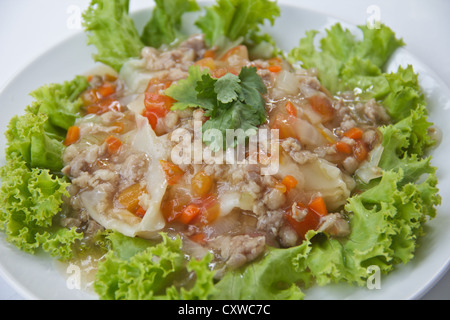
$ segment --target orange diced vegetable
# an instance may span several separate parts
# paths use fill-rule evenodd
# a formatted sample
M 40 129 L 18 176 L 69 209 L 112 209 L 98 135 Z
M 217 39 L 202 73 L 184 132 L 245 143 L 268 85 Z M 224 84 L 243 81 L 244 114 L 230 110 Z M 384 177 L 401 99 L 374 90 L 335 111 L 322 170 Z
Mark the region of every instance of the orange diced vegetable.
M 328 213 L 325 202 L 324 201 L 322 197 L 316 197 L 316 198 L 312 200 L 308 207 L 311 210 L 317 214 L 321 216 L 324 216 L 328 214 Z
M 191 185 L 194 195 L 202 197 L 208 194 L 210 191 L 212 187 L 213 183 L 213 179 L 203 171 L 199 171 L 201 172 L 196 173 L 192 179 L 191 180 Z
M 275 189 L 279 190 L 282 193 L 286 193 L 288 190 L 285 184 L 281 183 L 277 183 L 275 186 Z
M 75 126 L 73 126 L 68 129 L 64 143 L 65 146 L 68 146 L 78 141 L 80 136 L 80 131 L 79 127 Z
M 277 73 L 281 71 L 282 69 L 282 67 L 278 65 L 272 65 L 274 66 L 269 66 L 268 69 L 270 72 Z
M 216 58 L 216 54 L 214 50 L 206 50 L 204 54 L 204 58 L 211 58 L 215 59 Z
M 140 206 L 139 207 L 134 214 L 139 217 L 142 218 L 145 216 L 146 212 L 146 210 Z
M 190 204 L 184 209 L 178 217 L 177 220 L 184 224 L 188 224 L 196 217 L 200 214 L 201 210 L 199 207 L 193 204 Z
M 285 106 L 287 111 L 289 115 L 296 117 L 297 117 L 297 110 L 295 106 L 294 106 L 292 102 L 288 101 Z
M 338 141 L 336 144 L 336 148 L 338 152 L 346 154 L 351 154 L 353 150 L 352 151 L 352 146 L 342 141 Z
M 293 176 L 289 175 L 288 175 L 284 177 L 282 181 L 282 184 L 286 186 L 287 190 L 288 193 L 289 191 L 297 186 L 298 182 Z
M 119 150 L 122 145 L 122 144 L 121 140 L 116 137 L 112 136 L 109 136 L 105 141 L 107 144 L 108 151 L 110 154 L 114 154 L 115 153 Z
M 344 136 L 349 138 L 352 139 L 357 140 L 362 138 L 363 134 L 363 130 L 355 127 L 355 128 L 350 129 L 344 133 Z
M 198 233 L 189 237 L 190 240 L 203 245 L 204 244 L 206 243 L 206 239 L 207 239 L 206 235 L 203 233 Z
M 160 163 L 166 176 L 166 179 L 169 185 L 174 185 L 183 177 L 184 173 L 178 166 L 170 162 L 164 160 L 160 160 Z
M 115 93 L 116 89 L 114 85 L 113 84 L 109 82 L 104 82 L 98 89 L 97 87 L 97 91 L 101 96 L 106 97 Z
M 205 67 L 211 70 L 214 70 L 216 67 L 215 63 L 213 58 L 209 57 L 207 57 L 202 59 L 201 59 L 195 62 L 195 65 L 197 65 L 201 67 Z
M 355 157 L 359 162 L 363 162 L 364 161 L 368 158 L 369 152 L 368 148 L 366 144 L 366 143 L 361 140 L 357 140 L 354 147 L 353 148 L 353 152 Z
M 207 225 L 213 222 L 220 214 L 220 205 L 217 199 L 216 195 L 212 194 L 209 195 L 195 201 L 195 204 L 202 209 L 200 217 L 199 222 L 204 225 Z
M 139 209 L 139 198 L 142 194 L 146 192 L 145 188 L 143 187 L 139 184 L 135 184 L 123 190 L 119 193 L 117 197 L 117 201 L 129 211 L 136 214 Z
M 326 122 L 332 120 L 334 116 L 334 110 L 332 105 L 330 101 L 325 97 L 321 95 L 316 95 L 309 97 L 308 100 L 313 110 L 322 116 L 323 120 Z
M 216 68 L 218 69 L 211 70 L 210 74 L 212 75 L 210 76 L 217 79 L 222 77 L 226 75 L 228 72 L 226 68 Z
M 148 119 L 149 123 L 155 131 L 159 119 L 165 117 L 170 110 L 174 102 L 174 101 L 171 97 L 164 95 L 152 92 L 146 92 L 145 95 L 144 104 L 146 109 L 144 111 L 142 115 Z
M 227 51 L 220 60 L 222 61 L 226 61 L 227 60 L 231 57 L 234 56 L 238 56 L 242 59 L 248 60 L 248 50 L 246 46 L 244 45 L 240 45 L 235 47 L 234 47 Z
M 301 239 L 305 239 L 306 233 L 310 230 L 315 230 L 319 227 L 321 218 L 320 216 L 311 210 L 309 210 L 302 205 L 297 203 L 297 208 L 300 210 L 308 210 L 305 217 L 299 221 L 295 218 L 291 209 L 287 212 L 285 216 L 287 221 L 294 229 Z
M 125 128 L 125 124 L 122 122 L 116 122 L 112 125 L 118 128 L 113 131 L 117 133 L 121 133 L 123 132 Z

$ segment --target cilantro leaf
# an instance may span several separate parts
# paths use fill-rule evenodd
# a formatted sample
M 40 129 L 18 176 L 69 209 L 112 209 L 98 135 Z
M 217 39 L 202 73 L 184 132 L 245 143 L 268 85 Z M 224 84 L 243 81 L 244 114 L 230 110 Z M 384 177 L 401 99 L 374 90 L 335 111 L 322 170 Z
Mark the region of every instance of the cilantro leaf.
M 243 67 L 239 76 L 229 73 L 218 79 L 212 78 L 207 70 L 202 70 L 197 66 L 192 66 L 189 70 L 189 74 L 187 78 L 182 80 L 168 88 L 164 93 L 177 101 L 172 108 L 174 110 L 182 110 L 190 107 L 193 108 L 199 107 L 206 111 L 204 115 L 210 118 L 202 125 L 203 141 L 215 151 L 221 148 L 228 147 L 236 145 L 236 139 L 227 143 L 226 138 L 227 130 L 233 130 L 242 129 L 245 135 L 255 134 L 257 127 L 266 121 L 265 99 L 261 95 L 266 93 L 267 89 L 262 80 L 259 76 L 255 67 Z M 209 130 L 217 130 L 222 134 L 222 139 L 219 139 L 213 135 L 205 139 L 205 133 Z
M 241 81 L 238 76 L 233 74 L 229 73 L 217 80 L 214 86 L 214 90 L 217 95 L 217 100 L 223 103 L 229 103 L 233 101 L 236 101 L 240 93 L 242 92 L 240 84 Z

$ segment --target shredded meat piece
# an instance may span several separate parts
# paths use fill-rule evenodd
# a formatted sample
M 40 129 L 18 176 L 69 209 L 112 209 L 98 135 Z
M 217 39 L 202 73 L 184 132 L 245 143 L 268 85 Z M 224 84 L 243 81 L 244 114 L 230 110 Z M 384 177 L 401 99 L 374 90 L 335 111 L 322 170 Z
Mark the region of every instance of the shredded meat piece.
M 226 267 L 230 269 L 236 269 L 249 262 L 254 260 L 262 254 L 265 248 L 265 236 L 236 235 L 238 236 L 219 236 L 211 241 L 212 246 L 216 249 L 223 261 L 225 261 Z

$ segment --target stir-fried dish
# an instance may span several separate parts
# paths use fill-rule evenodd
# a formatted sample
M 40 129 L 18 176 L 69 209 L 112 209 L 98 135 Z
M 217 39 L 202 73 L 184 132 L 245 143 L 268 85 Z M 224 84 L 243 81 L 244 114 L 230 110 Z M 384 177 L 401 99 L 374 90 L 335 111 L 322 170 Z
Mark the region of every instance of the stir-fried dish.
M 140 36 L 128 14 L 128 1 L 96 1 L 92 2 L 84 17 L 90 43 L 97 46 L 96 60 L 110 66 L 96 69 L 63 84 L 42 87 L 31 94 L 36 100 L 25 115 L 11 119 L 7 134 L 6 166 L 2 170 L 1 198 L 3 211 L 0 221 L 9 241 L 28 252 L 43 250 L 71 264 L 87 260 L 95 275 L 90 286 L 103 299 L 243 299 L 300 299 L 312 283 L 323 285 L 337 280 L 364 285 L 369 265 L 377 265 L 384 273 L 412 259 L 425 222 L 434 217 L 439 200 L 435 170 L 425 152 L 436 143 L 436 129 L 427 120 L 426 104 L 411 65 L 389 75 L 382 70 L 389 57 L 402 43 L 386 25 L 377 30 L 362 26 L 363 40 L 358 40 L 338 23 L 329 29 L 320 43 L 321 49 L 315 48 L 316 31 L 309 31 L 297 47 L 286 53 L 276 47 L 276 40 L 261 31 L 263 21 L 273 22 L 281 12 L 276 3 L 268 0 L 218 1 L 194 22 L 199 31 L 190 35 L 182 33 L 182 14 L 200 9 L 194 1 L 157 1 L 151 19 Z M 261 14 L 259 18 L 242 15 L 250 9 Z

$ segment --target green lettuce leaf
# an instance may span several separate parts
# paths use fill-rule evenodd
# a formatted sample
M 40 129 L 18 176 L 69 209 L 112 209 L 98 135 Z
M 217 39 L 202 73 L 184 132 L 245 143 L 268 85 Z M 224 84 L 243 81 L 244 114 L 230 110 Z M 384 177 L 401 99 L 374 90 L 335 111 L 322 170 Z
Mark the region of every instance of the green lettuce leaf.
M 144 28 L 141 37 L 142 42 L 147 46 L 158 48 L 164 44 L 170 44 L 185 37 L 184 33 L 181 31 L 182 21 L 182 16 L 186 13 L 196 11 L 200 9 L 195 0 L 156 0 L 156 6 L 149 21 Z
M 128 14 L 129 10 L 129 0 L 92 0 L 88 8 L 83 14 L 83 25 L 88 35 L 88 44 L 93 45 L 97 48 L 97 52 L 94 56 L 95 60 L 110 66 L 119 72 L 124 62 L 133 57 L 139 57 L 141 50 L 144 46 L 137 31 L 133 21 Z
M 298 285 L 309 285 L 312 279 L 310 273 L 306 271 L 304 260 L 309 254 L 311 247 L 308 239 L 302 245 L 286 249 L 282 249 L 268 248 L 268 251 L 263 258 L 235 271 L 229 271 L 216 285 L 217 290 L 212 299 L 227 300 L 300 300 L 304 298 L 304 294 Z
M 341 24 L 337 23 L 326 31 L 326 36 L 320 40 L 320 47 L 316 49 L 315 42 L 315 38 L 319 32 L 314 30 L 307 32 L 305 37 L 301 39 L 299 47 L 292 49 L 288 55 L 290 60 L 295 63 L 299 60 L 305 69 L 314 68 L 318 69 L 318 76 L 322 84 L 332 93 L 355 88 L 356 81 L 360 75 L 365 75 L 375 76 L 379 75 L 378 69 L 382 69 L 389 58 L 396 49 L 404 45 L 403 41 L 396 38 L 392 30 L 383 24 L 379 29 L 371 29 L 366 26 L 358 26 L 363 34 L 363 40 L 357 40 L 355 36 L 348 30 L 342 28 Z M 364 89 L 370 86 L 370 83 L 361 83 Z M 353 69 L 353 73 L 348 71 Z
M 187 261 L 183 251 L 181 238 L 170 238 L 165 234 L 161 234 L 162 242 L 156 244 L 140 239 L 127 237 L 113 231 L 109 237 L 111 245 L 110 250 L 103 261 L 99 263 L 94 288 L 101 299 L 108 300 L 138 300 L 183 299 L 208 299 L 215 291 L 213 280 L 214 272 L 210 270 L 209 264 L 211 260 L 211 255 L 206 255 L 203 259 Z M 189 289 L 179 288 L 174 284 L 180 281 L 185 281 L 190 278 L 192 283 L 186 284 Z
M 82 238 L 82 234 L 73 229 L 59 228 L 55 226 L 53 222 L 56 215 L 60 212 L 64 197 L 68 196 L 67 188 L 69 184 L 65 178 L 60 178 L 50 173 L 49 170 L 36 168 L 30 169 L 21 156 L 16 153 L 7 154 L 7 164 L 0 169 L 0 176 L 2 183 L 0 189 L 0 202 L 2 206 L 0 217 L 0 228 L 6 235 L 6 240 L 15 245 L 20 249 L 30 253 L 35 253 L 39 248 L 60 259 L 68 259 L 72 257 L 72 247 L 74 243 Z
M 211 47 L 215 45 L 222 46 L 225 38 L 233 43 L 233 45 L 237 45 L 236 41 L 241 43 L 244 42 L 251 48 L 255 48 L 262 43 L 271 44 L 273 45 L 272 51 L 274 52 L 275 45 L 273 39 L 267 34 L 261 34 L 260 28 L 266 20 L 273 25 L 276 18 L 280 16 L 280 9 L 276 2 L 268 0 L 218 0 L 216 4 L 205 9 L 206 13 L 196 21 L 196 24 L 205 35 L 206 44 Z
M 76 118 L 80 116 L 79 112 L 82 105 L 79 95 L 87 88 L 88 83 L 85 77 L 77 77 L 71 81 L 67 81 L 62 84 L 53 84 L 39 88 L 30 94 L 36 99 L 31 106 L 27 108 L 25 114 L 20 116 L 15 116 L 10 120 L 6 134 L 7 142 L 7 153 L 11 154 L 16 153 L 20 154 L 30 167 L 37 168 L 44 168 L 56 172 L 60 171 L 63 165 L 62 160 L 62 155 L 64 148 L 63 142 L 68 128 L 74 124 Z

